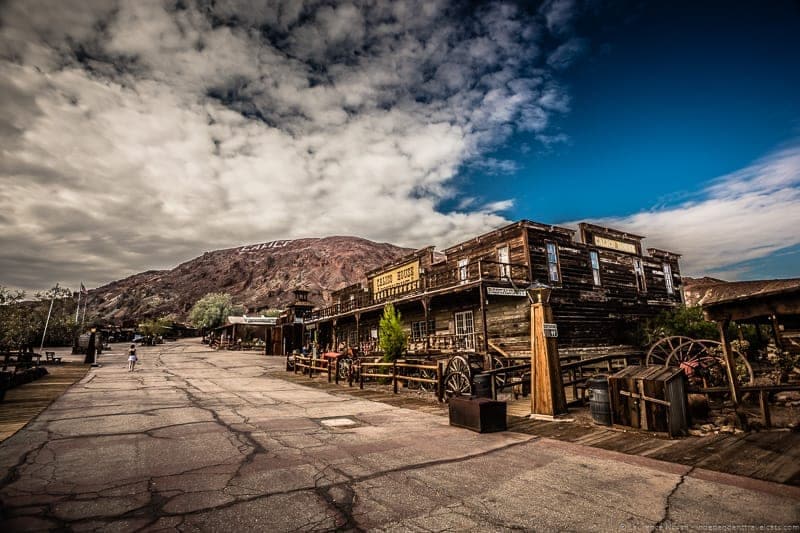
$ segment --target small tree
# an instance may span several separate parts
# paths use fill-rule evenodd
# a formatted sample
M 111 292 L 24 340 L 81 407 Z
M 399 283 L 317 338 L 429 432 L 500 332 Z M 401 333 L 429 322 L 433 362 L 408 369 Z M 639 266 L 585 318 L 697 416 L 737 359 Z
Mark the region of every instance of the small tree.
M 145 320 L 145 321 L 139 324 L 138 328 L 141 334 L 147 337 L 155 338 L 162 335 L 167 332 L 173 322 L 170 317 L 161 317 L 161 318 Z
M 394 361 L 400 357 L 406 345 L 406 335 L 403 329 L 400 314 L 392 304 L 387 304 L 384 308 L 384 312 L 379 324 L 379 345 L 384 354 L 384 360 L 388 362 Z
M 243 313 L 241 307 L 233 305 L 231 295 L 222 293 L 208 293 L 194 304 L 189 314 L 189 320 L 195 327 L 207 330 L 223 325 L 229 315 Z

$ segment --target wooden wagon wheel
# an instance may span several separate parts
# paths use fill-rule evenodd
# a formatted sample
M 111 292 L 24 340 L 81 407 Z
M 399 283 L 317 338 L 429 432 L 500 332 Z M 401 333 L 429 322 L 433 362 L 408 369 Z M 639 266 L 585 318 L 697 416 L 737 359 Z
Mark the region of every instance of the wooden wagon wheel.
M 652 345 L 647 354 L 645 361 L 647 365 L 661 365 L 665 364 L 670 355 L 676 348 L 685 342 L 694 340 L 685 336 L 669 336 L 661 339 Z
M 445 373 L 444 384 L 445 393 L 448 398 L 455 396 L 468 396 L 472 394 L 471 372 L 469 362 L 464 357 L 459 355 L 454 357 L 448 362 Z
M 429 369 L 420 369 L 419 374 L 420 378 L 436 380 L 437 374 L 435 370 Z M 428 392 L 435 391 L 436 389 L 436 383 L 418 382 L 420 390 Z
M 338 377 L 340 381 L 346 381 L 349 379 L 350 373 L 352 369 L 353 362 L 352 358 L 348 357 L 342 357 L 338 359 L 336 368 Z
M 726 363 L 721 342 L 712 340 L 700 340 L 690 339 L 675 347 L 665 362 L 665 366 L 680 366 L 692 385 L 707 387 L 728 387 L 729 383 L 726 368 Z M 745 357 L 735 348 L 732 352 L 733 359 L 736 366 L 733 373 L 739 386 L 751 385 L 755 382 L 752 367 Z

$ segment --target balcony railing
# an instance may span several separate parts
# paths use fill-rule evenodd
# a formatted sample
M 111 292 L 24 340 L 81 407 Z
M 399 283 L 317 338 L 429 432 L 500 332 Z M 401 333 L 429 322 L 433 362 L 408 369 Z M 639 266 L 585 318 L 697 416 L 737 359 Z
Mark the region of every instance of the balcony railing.
M 524 264 L 502 263 L 491 260 L 478 260 L 463 266 L 455 266 L 451 264 L 430 266 L 419 280 L 389 288 L 375 293 L 367 292 L 356 295 L 352 298 L 312 312 L 308 320 L 312 321 L 336 316 L 374 305 L 396 300 L 402 297 L 469 284 L 482 280 L 487 281 L 506 282 L 510 280 L 513 285 L 525 287 L 530 283 L 528 266 Z

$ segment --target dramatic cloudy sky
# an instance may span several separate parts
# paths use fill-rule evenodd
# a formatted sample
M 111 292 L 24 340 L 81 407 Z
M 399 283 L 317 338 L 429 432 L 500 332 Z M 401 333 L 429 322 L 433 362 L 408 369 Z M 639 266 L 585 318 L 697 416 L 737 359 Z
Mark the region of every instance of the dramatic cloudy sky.
M 170 267 L 210 249 L 305 236 L 352 235 L 409 246 L 448 245 L 519 218 L 566 225 L 582 220 L 597 221 L 650 236 L 645 244 L 684 253 L 683 273 L 746 278 L 800 275 L 800 65 L 800 10 L 794 2 L 742 2 L 729 9 L 727 3 L 661 2 L 643 6 L 628 1 L 553 0 L 537 3 L 420 1 L 210 0 L 25 0 L 0 2 L 0 284 L 24 289 L 101 284 L 145 269 Z

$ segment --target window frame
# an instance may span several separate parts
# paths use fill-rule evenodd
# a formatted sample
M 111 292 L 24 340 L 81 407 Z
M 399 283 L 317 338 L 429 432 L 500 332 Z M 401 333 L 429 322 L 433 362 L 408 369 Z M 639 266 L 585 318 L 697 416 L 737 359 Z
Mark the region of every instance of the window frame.
M 675 294 L 675 290 L 673 276 L 672 272 L 671 265 L 667 263 L 662 263 L 662 270 L 664 274 L 665 278 L 665 286 L 667 294 L 671 296 Z
M 550 241 L 545 241 L 545 254 L 548 282 L 552 284 L 562 284 L 562 274 L 560 268 L 560 255 L 558 245 L 556 242 Z M 551 263 L 550 256 L 550 246 L 553 247 L 555 257 L 555 261 Z M 553 279 L 552 274 L 551 265 L 555 265 L 555 272 L 557 276 L 557 279 Z
M 600 265 L 599 252 L 596 250 L 590 250 L 589 253 L 590 264 L 590 268 L 592 272 L 592 278 L 593 286 L 598 287 L 602 287 L 602 281 Z
M 646 294 L 647 292 L 646 274 L 644 268 L 644 264 L 641 258 L 635 256 L 632 260 L 634 272 L 634 276 L 636 280 L 636 284 L 638 293 L 642 294 Z
M 501 245 L 496 248 L 496 254 L 499 270 L 499 276 L 501 279 L 506 278 L 511 278 L 510 246 L 506 242 L 506 244 Z M 502 260 L 500 252 L 501 250 L 505 250 L 505 254 L 506 256 L 505 261 Z
M 468 270 L 469 264 L 469 258 L 463 258 L 458 260 L 457 264 L 458 272 L 458 281 L 463 284 L 468 282 L 469 278 L 469 274 Z

